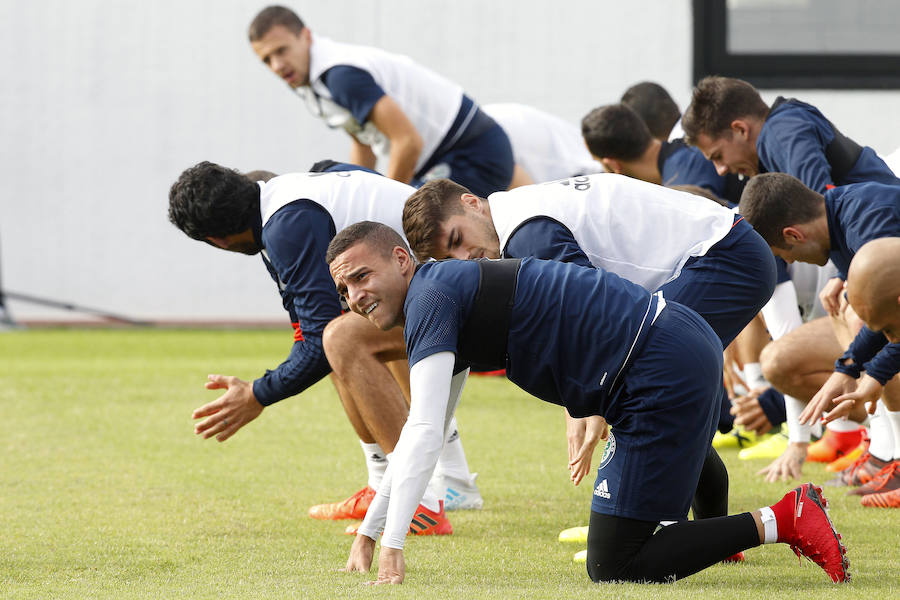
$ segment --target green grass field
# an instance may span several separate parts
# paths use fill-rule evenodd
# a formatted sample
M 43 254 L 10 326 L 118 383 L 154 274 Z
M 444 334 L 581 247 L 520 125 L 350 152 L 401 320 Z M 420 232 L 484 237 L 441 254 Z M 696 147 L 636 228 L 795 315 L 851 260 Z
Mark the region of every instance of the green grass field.
M 305 516 L 310 504 L 340 499 L 362 486 L 366 477 L 360 449 L 329 380 L 273 407 L 227 442 L 203 441 L 192 434 L 191 410 L 216 396 L 202 387 L 207 373 L 226 373 L 250 379 L 282 360 L 292 342 L 289 331 L 71 330 L 17 331 L 0 335 L 0 598 L 360 598 L 576 598 L 614 595 L 619 598 L 708 597 L 751 599 L 781 597 L 834 598 L 888 598 L 900 593 L 900 512 L 861 508 L 857 501 L 832 490 L 832 516 L 848 545 L 854 581 L 837 587 L 811 562 L 801 564 L 784 544 L 750 550 L 744 565 L 720 565 L 670 586 L 594 585 L 570 558 L 578 548 L 556 542 L 560 529 L 586 523 L 591 493 L 590 481 L 576 489 L 568 483 L 561 409 L 533 399 L 499 378 L 472 378 L 457 416 L 471 468 L 479 473 L 485 510 L 450 513 L 455 533 L 443 538 L 411 538 L 407 545 L 407 580 L 401 587 L 369 587 L 360 584 L 373 576 L 340 573 L 352 540 L 341 533 L 347 522 L 316 522 Z M 780 498 L 789 485 L 762 483 L 753 473 L 764 464 L 740 462 L 733 451 L 724 453 L 732 478 L 731 511 L 752 510 Z M 808 478 L 821 483 L 826 477 L 821 465 L 806 465 Z

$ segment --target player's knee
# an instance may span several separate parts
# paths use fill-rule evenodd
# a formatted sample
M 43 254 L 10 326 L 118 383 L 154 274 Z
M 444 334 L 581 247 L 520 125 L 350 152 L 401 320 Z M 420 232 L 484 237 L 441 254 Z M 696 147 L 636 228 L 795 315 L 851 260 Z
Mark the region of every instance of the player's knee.
M 790 353 L 785 351 L 782 345 L 773 342 L 766 345 L 760 354 L 759 360 L 763 375 L 768 382 L 778 389 L 789 380 L 792 371 L 793 371 Z
M 322 342 L 325 353 L 333 367 L 337 369 L 341 362 L 341 358 L 346 355 L 352 348 L 353 341 L 352 328 L 345 319 L 337 318 L 328 323 L 323 333 Z

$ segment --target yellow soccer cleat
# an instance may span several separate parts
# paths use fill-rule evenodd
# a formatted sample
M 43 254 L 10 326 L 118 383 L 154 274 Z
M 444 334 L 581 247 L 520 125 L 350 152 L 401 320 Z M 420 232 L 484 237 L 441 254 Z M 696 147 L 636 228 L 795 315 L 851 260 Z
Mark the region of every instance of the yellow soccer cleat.
M 775 459 L 782 455 L 788 446 L 788 436 L 784 433 L 780 432 L 770 436 L 766 439 L 751 447 L 742 449 L 738 454 L 738 458 L 742 460 L 765 459 Z
M 578 563 L 586 563 L 586 559 L 587 549 L 577 552 L 573 557 L 573 562 Z
M 746 448 L 754 445 L 760 441 L 764 436 L 759 436 L 754 432 L 736 428 L 727 433 L 723 434 L 717 430 L 712 441 L 712 445 L 714 449 L 739 448 Z
M 582 526 L 565 529 L 559 533 L 558 541 L 564 543 L 578 543 L 583 544 L 587 542 L 588 530 L 588 526 Z

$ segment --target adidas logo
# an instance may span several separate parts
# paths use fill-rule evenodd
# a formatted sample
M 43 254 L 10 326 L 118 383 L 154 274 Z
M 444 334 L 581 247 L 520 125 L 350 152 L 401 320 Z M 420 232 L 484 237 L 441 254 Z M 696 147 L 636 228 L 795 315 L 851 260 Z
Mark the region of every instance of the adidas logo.
M 597 485 L 594 491 L 594 495 L 598 496 L 605 499 L 610 499 L 611 497 L 608 487 L 607 479 L 604 479 Z

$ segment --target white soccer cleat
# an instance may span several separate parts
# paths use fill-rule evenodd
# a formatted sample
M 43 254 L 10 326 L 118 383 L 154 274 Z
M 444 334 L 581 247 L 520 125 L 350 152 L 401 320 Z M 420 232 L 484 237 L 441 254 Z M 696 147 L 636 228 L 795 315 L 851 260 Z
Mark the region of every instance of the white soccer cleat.
M 441 485 L 445 488 L 444 509 L 448 511 L 455 510 L 460 510 L 481 509 L 483 506 L 483 499 L 475 482 L 478 474 L 474 472 L 468 481 L 448 476 L 441 476 L 440 481 Z

